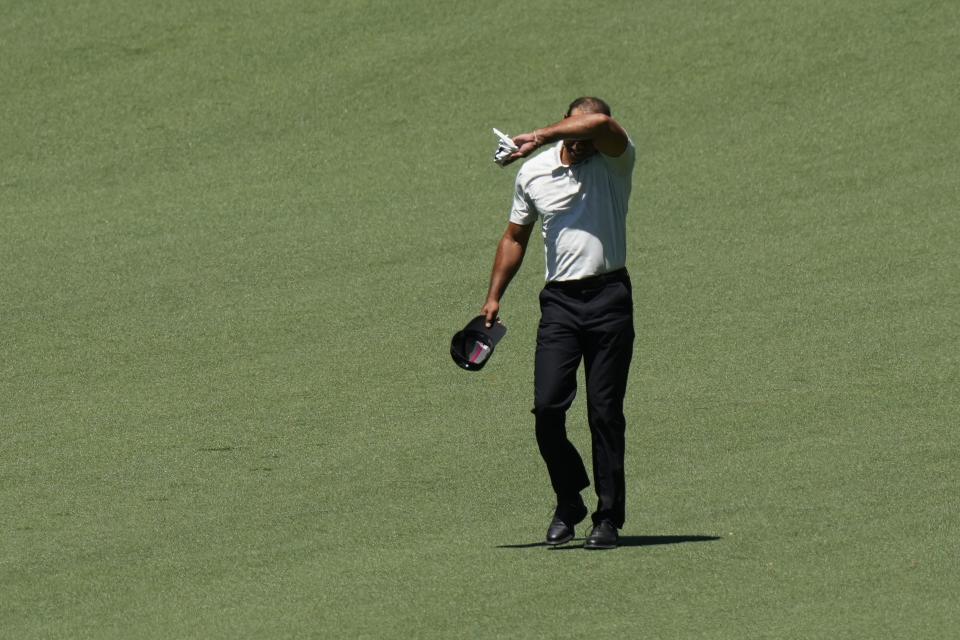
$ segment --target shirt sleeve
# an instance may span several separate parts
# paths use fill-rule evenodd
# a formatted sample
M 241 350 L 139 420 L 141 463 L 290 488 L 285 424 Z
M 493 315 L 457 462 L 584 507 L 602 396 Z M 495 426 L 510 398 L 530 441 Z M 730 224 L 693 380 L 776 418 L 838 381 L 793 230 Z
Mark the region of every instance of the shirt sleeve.
M 518 225 L 527 226 L 532 224 L 537 220 L 538 213 L 524 187 L 523 172 L 518 172 L 515 184 L 515 190 L 512 207 L 510 215 L 510 222 Z
M 616 157 L 608 156 L 604 154 L 600 154 L 611 168 L 621 174 L 628 175 L 632 173 L 635 164 L 636 152 L 634 144 L 630 138 L 628 138 L 627 147 L 621 155 Z

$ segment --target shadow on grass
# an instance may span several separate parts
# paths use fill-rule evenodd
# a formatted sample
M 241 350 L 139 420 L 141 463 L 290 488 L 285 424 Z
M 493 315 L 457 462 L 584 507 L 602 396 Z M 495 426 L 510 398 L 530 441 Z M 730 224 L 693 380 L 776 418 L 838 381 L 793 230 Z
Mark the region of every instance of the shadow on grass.
M 660 545 L 677 544 L 693 542 L 704 542 L 720 540 L 722 537 L 714 536 L 693 535 L 665 536 L 632 536 L 626 535 L 619 538 L 619 547 L 642 547 Z M 554 550 L 565 550 L 582 548 L 584 538 L 575 538 L 568 543 L 556 546 L 548 545 L 544 542 L 498 545 L 498 548 L 516 549 L 545 547 L 549 547 Z

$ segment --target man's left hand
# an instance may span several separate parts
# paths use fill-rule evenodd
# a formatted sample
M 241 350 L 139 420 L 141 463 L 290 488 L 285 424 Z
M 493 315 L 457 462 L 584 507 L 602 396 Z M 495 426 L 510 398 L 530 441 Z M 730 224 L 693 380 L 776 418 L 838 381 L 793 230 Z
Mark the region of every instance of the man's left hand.
M 542 144 L 541 138 L 536 131 L 533 132 L 520 134 L 513 137 L 513 142 L 519 149 L 511 155 L 503 164 L 509 164 L 521 158 L 527 157 L 539 148 Z

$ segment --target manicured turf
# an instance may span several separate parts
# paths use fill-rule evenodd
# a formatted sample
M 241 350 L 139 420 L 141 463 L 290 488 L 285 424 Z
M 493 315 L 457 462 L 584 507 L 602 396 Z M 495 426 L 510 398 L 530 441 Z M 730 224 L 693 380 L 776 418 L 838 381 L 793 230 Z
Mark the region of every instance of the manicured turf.
M 0 2 L 0 636 L 12 638 L 559 637 L 704 638 L 951 638 L 960 624 L 958 554 L 960 283 L 959 156 L 960 17 L 953 3 L 932 1 L 498 2 L 467 4 L 340 2 L 5 2 Z M 447 353 L 449 337 L 481 307 L 495 244 L 506 222 L 515 170 L 493 166 L 493 125 L 512 134 L 553 121 L 581 93 L 604 96 L 639 147 L 628 239 L 638 333 L 628 404 L 628 516 L 623 547 L 609 554 L 539 547 L 553 504 L 531 429 L 532 355 L 543 266 L 536 246 L 503 302 L 507 336 L 488 367 L 476 375 L 456 370 Z M 583 404 L 570 415 L 573 438 L 587 452 Z

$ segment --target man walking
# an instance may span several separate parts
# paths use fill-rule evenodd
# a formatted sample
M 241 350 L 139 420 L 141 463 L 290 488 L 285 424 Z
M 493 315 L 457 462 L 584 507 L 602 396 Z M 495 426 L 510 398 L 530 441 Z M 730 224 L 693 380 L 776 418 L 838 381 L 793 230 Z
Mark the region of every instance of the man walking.
M 526 162 L 517 175 L 510 221 L 496 252 L 484 313 L 488 326 L 498 318 L 502 296 L 522 262 L 534 222 L 540 217 L 546 257 L 546 284 L 540 295 L 541 318 L 538 330 L 534 377 L 535 387 L 534 407 L 536 439 L 558 501 L 545 543 L 556 546 L 574 539 L 574 528 L 589 512 L 579 493 L 590 484 L 581 456 L 566 435 L 565 415 L 576 394 L 576 370 L 584 362 L 594 478 L 598 504 L 592 516 L 593 528 L 583 546 L 588 549 L 615 549 L 625 516 L 624 443 L 625 422 L 623 404 L 634 337 L 631 283 L 626 270 L 626 218 L 636 151 L 625 130 L 612 118 L 609 106 L 600 98 L 584 97 L 573 100 L 561 122 L 513 137 L 518 149 L 507 162 L 527 157 L 544 145 L 557 143 Z

